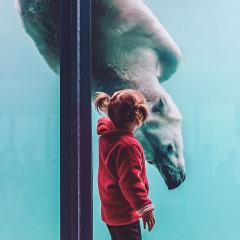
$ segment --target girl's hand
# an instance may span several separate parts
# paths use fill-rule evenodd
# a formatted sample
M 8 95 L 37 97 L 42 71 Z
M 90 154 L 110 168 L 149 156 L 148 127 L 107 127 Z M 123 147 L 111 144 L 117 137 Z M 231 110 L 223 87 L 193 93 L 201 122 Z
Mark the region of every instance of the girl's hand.
M 151 210 L 147 212 L 142 216 L 143 226 L 144 224 L 144 229 L 146 229 L 146 222 L 148 225 L 148 231 L 150 232 L 152 229 L 155 223 L 155 219 L 154 217 L 153 210 Z

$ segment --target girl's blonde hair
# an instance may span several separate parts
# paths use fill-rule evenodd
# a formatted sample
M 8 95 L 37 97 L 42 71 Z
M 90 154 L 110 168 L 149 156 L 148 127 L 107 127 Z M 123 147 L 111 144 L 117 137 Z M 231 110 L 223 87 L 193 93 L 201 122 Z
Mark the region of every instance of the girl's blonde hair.
M 107 93 L 101 92 L 96 92 L 95 105 L 97 111 L 101 114 L 99 111 L 106 112 L 116 128 L 125 128 L 127 123 L 133 122 L 135 119 L 139 122 L 143 123 L 147 118 L 149 114 L 149 108 L 146 100 L 144 96 L 139 91 L 131 89 L 123 89 L 125 90 L 120 90 L 114 93 L 111 98 Z

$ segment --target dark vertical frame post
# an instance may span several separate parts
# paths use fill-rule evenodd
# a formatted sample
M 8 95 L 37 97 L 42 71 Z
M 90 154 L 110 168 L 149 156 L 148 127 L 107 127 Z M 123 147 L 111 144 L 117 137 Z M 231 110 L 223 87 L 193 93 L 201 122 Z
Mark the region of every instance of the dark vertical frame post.
M 60 93 L 60 239 L 63 240 L 71 239 L 71 226 L 72 222 L 71 211 L 71 161 L 72 163 L 71 154 L 71 117 L 71 100 L 72 96 L 71 87 L 71 78 L 72 74 L 71 67 L 72 62 L 71 55 L 71 1 L 63 0 L 59 0 L 61 1 L 60 28 L 60 42 L 61 40 L 60 49 Z
M 92 202 L 92 142 L 91 109 L 91 40 L 91 0 L 79 0 L 78 5 L 78 9 L 80 12 L 80 16 L 78 16 L 80 31 L 78 42 L 80 41 L 80 49 L 78 58 L 80 62 L 80 73 L 79 78 L 80 88 L 80 94 L 79 98 L 80 102 L 79 115 L 80 123 L 79 125 L 80 129 L 80 133 L 79 137 L 80 141 L 80 153 L 79 151 L 80 159 L 80 170 L 79 168 L 80 180 L 79 190 L 80 196 L 80 220 L 79 218 L 80 228 L 79 234 L 81 240 L 92 240 L 93 238 L 92 234 L 93 230 Z
M 61 65 L 60 102 L 61 111 L 60 112 L 60 162 L 60 201 L 61 211 L 60 216 L 61 240 L 92 240 L 92 147 L 91 114 L 91 86 L 90 82 L 91 76 L 91 40 L 90 36 L 91 30 L 90 26 L 91 0 L 61 0 Z

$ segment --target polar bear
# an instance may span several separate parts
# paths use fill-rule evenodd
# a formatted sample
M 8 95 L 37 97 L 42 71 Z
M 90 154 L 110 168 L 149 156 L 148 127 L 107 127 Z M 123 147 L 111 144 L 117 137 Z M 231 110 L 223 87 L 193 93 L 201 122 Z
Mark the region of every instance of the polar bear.
M 181 129 L 182 117 L 177 107 L 171 97 L 162 86 L 161 83 L 169 79 L 176 70 L 181 60 L 181 53 L 176 43 L 142 0 L 92 0 L 92 83 L 92 96 L 94 100 L 95 91 L 104 91 L 111 95 L 115 91 L 127 88 L 131 88 L 141 91 L 148 101 L 151 110 L 149 120 L 136 131 L 136 136 L 143 145 L 145 150 L 146 160 L 157 168 L 165 181 L 169 189 L 173 189 L 179 186 L 184 180 L 186 176 L 183 152 L 183 145 Z M 54 72 L 59 73 L 59 26 L 60 4 L 60 0 L 17 0 L 18 6 L 26 32 L 32 37 L 39 51 Z

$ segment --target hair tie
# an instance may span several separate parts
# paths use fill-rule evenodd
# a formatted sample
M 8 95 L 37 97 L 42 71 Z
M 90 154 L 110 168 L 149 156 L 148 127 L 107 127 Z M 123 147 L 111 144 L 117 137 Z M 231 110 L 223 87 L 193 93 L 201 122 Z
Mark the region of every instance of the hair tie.
M 108 95 L 106 96 L 106 100 L 110 101 L 109 102 L 113 99 Z

